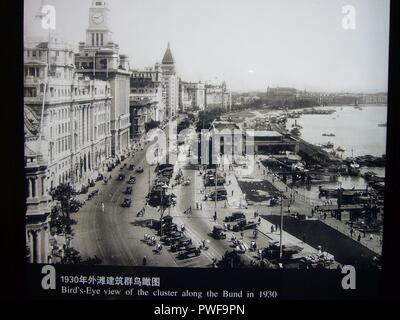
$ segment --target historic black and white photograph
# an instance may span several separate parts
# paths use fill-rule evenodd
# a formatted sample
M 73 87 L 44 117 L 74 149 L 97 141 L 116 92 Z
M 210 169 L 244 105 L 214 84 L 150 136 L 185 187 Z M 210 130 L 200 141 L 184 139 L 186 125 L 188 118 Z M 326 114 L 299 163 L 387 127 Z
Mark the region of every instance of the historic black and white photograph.
M 164 267 L 292 269 L 303 270 L 337 269 L 348 264 L 359 269 L 381 270 L 383 235 L 389 40 L 389 0 L 320 1 L 316 0 L 284 1 L 272 0 L 25 0 L 24 5 L 24 101 L 26 214 L 26 259 L 29 263 Z

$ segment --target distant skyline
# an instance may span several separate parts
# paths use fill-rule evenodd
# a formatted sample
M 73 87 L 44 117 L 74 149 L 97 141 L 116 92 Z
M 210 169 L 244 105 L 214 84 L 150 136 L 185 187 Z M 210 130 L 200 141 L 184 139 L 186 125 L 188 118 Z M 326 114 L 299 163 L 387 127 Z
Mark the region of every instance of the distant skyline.
M 225 80 L 230 90 L 239 92 L 248 91 L 265 91 L 268 86 L 294 87 L 300 90 L 335 92 L 387 92 L 388 71 L 389 17 L 389 0 L 352 0 L 351 2 L 340 0 L 206 0 L 109 0 L 110 16 L 109 26 L 113 34 L 113 41 L 120 45 L 120 52 L 128 55 L 132 69 L 148 67 L 160 62 L 169 41 L 178 72 L 184 81 L 197 81 L 217 83 Z M 79 41 L 85 41 L 85 32 L 88 26 L 90 0 L 43 0 L 44 4 L 54 5 L 56 9 L 57 35 L 77 51 Z M 40 20 L 34 18 L 41 6 L 41 0 L 26 0 L 24 11 L 24 37 L 46 38 L 47 32 L 41 28 Z M 356 10 L 356 30 L 345 30 L 342 26 L 342 7 L 350 3 Z

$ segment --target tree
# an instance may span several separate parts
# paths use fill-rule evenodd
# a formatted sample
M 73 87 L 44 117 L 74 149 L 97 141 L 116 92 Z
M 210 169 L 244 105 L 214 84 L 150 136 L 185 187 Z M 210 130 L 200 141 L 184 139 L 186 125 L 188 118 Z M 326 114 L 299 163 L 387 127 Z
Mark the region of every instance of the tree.
M 61 184 L 54 189 L 50 193 L 55 204 L 52 208 L 50 216 L 50 227 L 53 233 L 60 235 L 64 235 L 65 239 L 65 243 L 68 244 L 71 238 L 72 234 L 72 226 L 76 224 L 76 221 L 70 217 L 70 213 L 77 212 L 82 206 L 84 204 L 75 198 L 76 193 L 73 189 L 70 184 Z

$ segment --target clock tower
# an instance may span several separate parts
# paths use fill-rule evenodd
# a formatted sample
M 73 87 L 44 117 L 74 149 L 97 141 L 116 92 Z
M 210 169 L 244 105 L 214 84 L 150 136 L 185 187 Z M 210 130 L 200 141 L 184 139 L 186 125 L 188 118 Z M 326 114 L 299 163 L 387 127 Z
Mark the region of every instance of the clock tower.
M 101 0 L 93 0 L 91 5 L 89 9 L 89 26 L 86 32 L 86 46 L 93 47 L 102 47 L 106 46 L 108 42 L 112 42 L 112 34 L 108 27 L 108 17 L 109 11 L 107 1 Z

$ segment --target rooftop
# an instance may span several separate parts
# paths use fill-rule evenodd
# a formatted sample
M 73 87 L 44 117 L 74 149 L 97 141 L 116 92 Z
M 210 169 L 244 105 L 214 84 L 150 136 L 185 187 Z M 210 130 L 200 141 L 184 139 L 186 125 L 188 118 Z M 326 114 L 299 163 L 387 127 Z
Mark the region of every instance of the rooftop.
M 162 60 L 162 64 L 174 64 L 174 59 L 171 52 L 170 47 L 169 41 L 168 44 L 166 51 Z
M 255 130 L 253 131 L 246 131 L 246 133 L 248 136 L 259 137 L 281 137 L 282 135 L 276 131 L 264 130 Z

